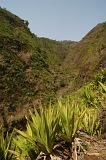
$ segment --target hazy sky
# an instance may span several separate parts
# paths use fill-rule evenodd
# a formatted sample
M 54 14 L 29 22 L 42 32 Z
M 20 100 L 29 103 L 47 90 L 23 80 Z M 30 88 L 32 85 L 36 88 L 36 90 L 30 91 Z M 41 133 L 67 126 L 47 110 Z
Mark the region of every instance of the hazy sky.
M 29 21 L 29 29 L 39 37 L 46 37 L 51 39 L 60 40 L 71 40 L 78 41 L 82 39 L 89 31 L 99 23 L 106 21 L 106 0 L 0 0 L 0 7 L 5 8 L 11 12 L 15 14 L 21 18 Z

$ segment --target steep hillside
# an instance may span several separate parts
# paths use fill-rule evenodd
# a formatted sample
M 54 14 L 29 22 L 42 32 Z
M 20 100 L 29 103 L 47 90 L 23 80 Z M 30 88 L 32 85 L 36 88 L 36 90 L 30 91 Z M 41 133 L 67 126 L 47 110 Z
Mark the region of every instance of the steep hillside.
M 55 74 L 57 74 L 57 69 L 62 64 L 64 59 L 69 52 L 70 48 L 73 46 L 74 42 L 59 42 L 47 39 L 48 38 L 39 38 L 30 32 L 30 30 L 28 27 L 28 21 L 23 20 L 11 13 L 4 9 L 0 8 L 0 117 L 7 118 L 7 121 L 17 120 L 24 117 L 30 107 L 31 110 L 35 104 L 36 106 L 40 103 L 40 99 L 44 103 L 48 103 L 52 99 L 56 99 L 56 92 L 58 89 L 58 84 L 55 83 Z M 3 121 L 3 119 L 0 120 Z
M 66 96 L 72 93 L 72 91 L 76 90 L 93 79 L 95 73 L 100 70 L 106 66 L 106 22 L 99 24 L 88 33 L 80 42 L 66 41 L 59 41 L 51 40 L 47 38 L 39 38 L 31 32 L 28 26 L 28 21 L 21 19 L 15 15 L 4 9 L 0 8 L 0 117 L 1 117 L 0 121 L 2 124 L 4 120 L 5 123 L 16 123 L 16 121 L 21 119 L 28 113 L 29 107 L 31 110 L 34 106 L 38 107 L 41 100 L 43 104 L 49 103 L 50 99 L 53 101 L 58 97 Z
M 80 87 L 86 83 L 91 81 L 93 78 L 95 73 L 99 70 L 100 70 L 106 66 L 106 22 L 99 24 L 94 28 L 79 42 L 73 47 L 68 55 L 65 60 L 63 67 L 69 80 L 69 84 L 65 90 L 65 92 L 71 93 L 69 92 L 73 90 L 74 89 L 76 89 Z M 74 76 L 69 76 L 72 75 Z

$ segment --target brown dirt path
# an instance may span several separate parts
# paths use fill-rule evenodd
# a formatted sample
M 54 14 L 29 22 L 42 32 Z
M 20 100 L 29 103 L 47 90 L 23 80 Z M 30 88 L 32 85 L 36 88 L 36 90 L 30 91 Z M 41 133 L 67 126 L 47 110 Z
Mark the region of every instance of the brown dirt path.
M 86 155 L 85 154 L 82 158 L 80 157 L 79 156 L 78 160 L 106 160 L 106 138 L 104 139 L 100 139 L 89 142 L 89 148 Z

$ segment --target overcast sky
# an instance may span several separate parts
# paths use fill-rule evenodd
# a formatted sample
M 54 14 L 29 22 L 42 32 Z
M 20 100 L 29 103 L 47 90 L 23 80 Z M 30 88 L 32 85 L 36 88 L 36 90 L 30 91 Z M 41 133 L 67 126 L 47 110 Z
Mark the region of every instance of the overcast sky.
M 15 14 L 21 18 L 29 21 L 29 27 L 31 31 L 31 32 L 35 33 L 38 37 L 44 37 L 57 40 L 69 40 L 78 41 L 82 39 L 89 31 L 99 23 L 106 21 L 106 0 L 0 0 L 0 7 L 5 8 L 11 12 Z

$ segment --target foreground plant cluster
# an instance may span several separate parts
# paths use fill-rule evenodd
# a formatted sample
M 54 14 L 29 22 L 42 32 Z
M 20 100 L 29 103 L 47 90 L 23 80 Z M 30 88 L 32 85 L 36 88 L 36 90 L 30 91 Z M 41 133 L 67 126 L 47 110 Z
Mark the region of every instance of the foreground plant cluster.
M 44 108 L 41 104 L 39 109 L 38 111 L 35 107 L 33 114 L 30 110 L 30 118 L 26 117 L 27 121 L 26 131 L 21 131 L 15 128 L 11 134 L 7 133 L 9 132 L 5 133 L 2 129 L 2 133 L 0 139 L 0 159 L 5 160 L 13 160 L 17 159 L 21 160 L 48 159 L 70 159 L 73 157 L 74 160 L 76 160 L 80 142 L 80 138 L 77 138 L 77 133 L 78 131 L 82 131 L 92 136 L 96 135 L 100 135 L 100 128 L 99 124 L 100 124 L 99 120 L 97 120 L 98 114 L 98 109 L 96 108 L 92 108 L 92 109 L 88 107 L 82 103 L 78 105 L 75 101 L 71 103 L 69 99 L 62 103 L 59 99 L 57 105 L 52 106 L 51 104 L 46 108 Z M 103 90 L 106 91 L 106 86 L 101 83 L 99 84 L 101 85 Z M 62 158 L 62 154 L 64 154 L 64 158 Z
M 16 160 L 14 159 L 24 160 L 47 159 L 58 160 L 63 159 L 67 160 L 72 159 L 77 160 L 77 155 L 81 153 L 80 148 L 84 151 L 83 147 L 87 148 L 86 144 L 82 144 L 81 139 L 79 137 L 79 133 L 89 134 L 91 136 L 100 136 L 103 131 L 106 131 L 106 117 L 103 124 L 101 120 L 106 114 L 101 117 L 101 109 L 106 110 L 106 88 L 104 84 L 106 84 L 106 66 L 105 68 L 106 60 L 106 22 L 99 24 L 84 37 L 80 42 L 66 41 L 57 41 L 46 38 L 40 38 L 33 34 L 28 27 L 29 23 L 6 10 L 0 7 L 0 90 L 1 88 L 0 97 L 0 121 L 3 125 L 0 129 L 0 160 Z M 22 121 L 22 128 L 26 129 L 23 123 L 24 115 L 27 115 L 25 122 L 25 124 L 27 120 L 26 131 L 16 130 L 19 125 Z M 56 104 L 54 104 L 57 96 L 61 97 L 63 99 Z M 64 99 L 68 94 L 72 94 L 68 98 Z M 39 105 L 41 99 L 43 105 Z M 26 112 L 30 109 L 31 110 L 29 114 Z M 51 103 L 48 107 L 48 105 L 51 98 Z M 33 111 L 33 104 L 36 107 Z M 95 74 L 94 80 L 92 79 Z M 12 129 L 15 125 L 15 129 Z

